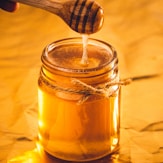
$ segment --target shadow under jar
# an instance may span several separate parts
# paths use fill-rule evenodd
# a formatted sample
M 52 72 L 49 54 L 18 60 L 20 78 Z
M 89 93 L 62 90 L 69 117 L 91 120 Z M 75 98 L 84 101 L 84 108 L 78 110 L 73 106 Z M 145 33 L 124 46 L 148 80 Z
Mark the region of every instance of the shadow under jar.
M 99 40 L 93 39 L 89 39 L 87 48 L 87 52 L 89 57 L 89 63 L 86 67 L 81 64 L 81 59 L 83 52 L 83 47 L 82 38 L 69 38 L 50 43 L 44 50 L 42 56 L 42 64 L 38 83 L 39 87 L 38 91 L 39 113 L 39 141 L 46 152 L 53 156 L 64 160 L 77 161 L 86 161 L 98 159 L 110 154 L 117 150 L 119 145 L 120 125 L 120 86 L 112 83 L 119 82 L 118 65 L 118 61 L 116 52 L 111 45 Z

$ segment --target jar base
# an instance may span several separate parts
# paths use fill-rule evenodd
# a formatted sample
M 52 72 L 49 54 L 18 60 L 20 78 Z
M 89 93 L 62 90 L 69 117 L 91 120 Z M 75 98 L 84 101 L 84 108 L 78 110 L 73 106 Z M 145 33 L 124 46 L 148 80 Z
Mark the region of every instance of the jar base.
M 84 162 L 93 161 L 105 158 L 106 157 L 111 157 L 112 154 L 113 156 L 113 154 L 118 152 L 119 148 L 118 144 L 112 151 L 105 151 L 105 154 L 103 150 L 102 153 L 95 153 L 79 154 L 81 155 L 72 153 L 68 152 L 70 153 L 57 152 L 53 152 L 46 149 L 44 149 L 44 153 L 45 152 L 52 157 L 56 158 L 57 159 L 65 161 L 80 162 Z

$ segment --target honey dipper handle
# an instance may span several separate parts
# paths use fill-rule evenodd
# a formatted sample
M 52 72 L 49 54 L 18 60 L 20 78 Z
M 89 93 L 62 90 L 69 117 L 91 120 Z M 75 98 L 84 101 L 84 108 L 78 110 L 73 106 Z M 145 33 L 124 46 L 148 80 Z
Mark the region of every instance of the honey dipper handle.
M 77 32 L 82 33 L 89 34 L 97 32 L 102 26 L 103 22 L 103 11 L 99 4 L 94 1 L 96 0 L 10 0 L 13 1 L 18 2 L 46 10 L 61 17 L 67 24 L 72 29 Z
M 38 8 L 40 8 L 44 10 L 46 10 L 53 13 L 57 15 L 59 15 L 61 8 L 62 10 L 63 3 L 62 5 L 62 0 L 58 1 L 60 0 L 13 0 L 11 1 L 17 2 L 31 6 Z

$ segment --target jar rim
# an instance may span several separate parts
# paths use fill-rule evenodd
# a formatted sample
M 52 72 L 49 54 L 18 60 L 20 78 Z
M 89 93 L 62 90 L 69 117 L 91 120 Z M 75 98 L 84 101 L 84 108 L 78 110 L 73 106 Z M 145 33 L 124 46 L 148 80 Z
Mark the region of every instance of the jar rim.
M 52 72 L 54 71 L 59 73 L 58 74 L 62 73 L 63 76 L 63 73 L 67 73 L 79 75 L 81 76 L 83 74 L 88 74 L 94 72 L 97 74 L 97 71 L 103 73 L 102 71 L 104 71 L 103 69 L 105 68 L 105 73 L 112 70 L 115 66 L 116 63 L 116 66 L 118 62 L 117 55 L 117 54 L 113 46 L 108 43 L 97 39 L 91 38 L 88 39 L 88 44 L 90 45 L 97 46 L 108 51 L 108 55 L 110 55 L 110 59 L 108 61 L 101 65 L 97 67 L 90 68 L 84 67 L 80 69 L 76 68 L 68 68 L 64 67 L 61 65 L 55 65 L 49 58 L 49 52 L 50 52 L 56 48 L 64 45 L 77 44 L 82 44 L 82 37 L 69 37 L 71 38 L 66 38 L 55 41 L 49 44 L 44 48 L 43 53 L 41 59 L 44 66 L 45 68 Z

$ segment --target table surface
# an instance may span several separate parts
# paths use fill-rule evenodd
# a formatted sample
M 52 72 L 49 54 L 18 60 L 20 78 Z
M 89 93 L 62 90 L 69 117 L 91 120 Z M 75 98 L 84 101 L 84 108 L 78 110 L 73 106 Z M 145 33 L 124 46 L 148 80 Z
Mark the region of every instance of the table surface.
M 158 76 L 133 81 L 130 85 L 122 87 L 121 112 L 121 136 L 120 149 L 119 153 L 110 158 L 105 158 L 98 162 L 149 163 L 159 163 L 163 162 L 163 78 L 163 1 L 159 0 L 155 1 L 151 0 L 141 0 L 137 1 L 133 0 L 97 0 L 103 6 L 105 13 L 105 19 L 103 28 L 98 32 L 90 36 L 107 42 L 113 45 L 117 51 L 119 60 L 119 67 L 121 78 L 143 76 L 157 74 Z M 81 36 L 73 31 L 57 16 L 42 10 L 23 5 L 20 5 L 20 9 L 16 12 L 11 14 L 1 10 L 0 11 L 0 87 L 1 94 L 0 95 L 0 161 L 4 163 L 13 158 L 20 155 L 24 156 L 23 153 L 27 151 L 25 155 L 34 162 L 61 162 L 59 160 L 50 158 L 45 154 L 40 158 L 37 151 L 33 150 L 35 147 L 35 139 L 37 136 L 37 80 L 41 63 L 40 58 L 43 48 L 48 44 L 56 40 L 68 37 Z

